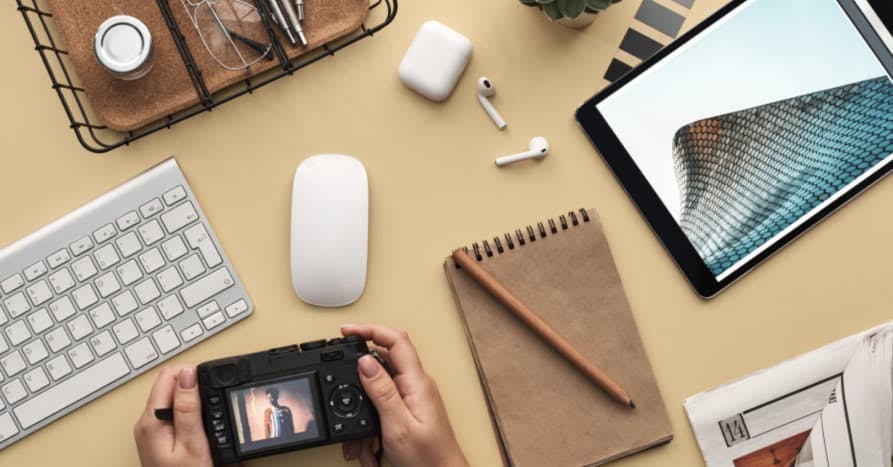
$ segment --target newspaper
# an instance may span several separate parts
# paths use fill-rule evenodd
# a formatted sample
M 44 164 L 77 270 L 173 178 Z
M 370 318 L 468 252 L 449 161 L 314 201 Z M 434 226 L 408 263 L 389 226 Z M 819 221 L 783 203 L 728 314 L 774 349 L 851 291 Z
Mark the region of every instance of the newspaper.
M 893 322 L 849 337 L 771 368 L 688 399 L 685 408 L 706 463 L 708 467 L 890 467 L 893 432 Z

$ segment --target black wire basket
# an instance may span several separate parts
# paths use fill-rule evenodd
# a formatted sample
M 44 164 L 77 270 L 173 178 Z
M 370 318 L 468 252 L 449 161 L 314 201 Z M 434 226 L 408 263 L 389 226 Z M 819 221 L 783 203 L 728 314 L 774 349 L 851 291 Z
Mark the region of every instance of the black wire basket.
M 268 22 L 264 23 L 273 44 L 273 50 L 280 62 L 280 66 L 243 80 L 215 93 L 209 93 L 200 71 L 172 14 L 167 0 L 156 0 L 174 39 L 190 78 L 200 99 L 200 103 L 179 112 L 167 116 L 143 128 L 127 132 L 117 132 L 91 120 L 91 113 L 84 89 L 70 70 L 71 66 L 68 52 L 56 36 L 51 13 L 45 4 L 45 0 L 16 0 L 18 9 L 22 15 L 49 76 L 53 88 L 56 92 L 76 136 L 83 147 L 94 153 L 105 153 L 164 129 L 169 129 L 174 125 L 253 91 L 330 56 L 334 56 L 336 52 L 378 32 L 390 24 L 397 14 L 397 0 L 373 0 L 370 6 L 370 13 L 366 21 L 357 31 L 293 59 L 288 60 L 284 47 Z M 257 2 L 258 9 L 264 8 L 264 2 Z

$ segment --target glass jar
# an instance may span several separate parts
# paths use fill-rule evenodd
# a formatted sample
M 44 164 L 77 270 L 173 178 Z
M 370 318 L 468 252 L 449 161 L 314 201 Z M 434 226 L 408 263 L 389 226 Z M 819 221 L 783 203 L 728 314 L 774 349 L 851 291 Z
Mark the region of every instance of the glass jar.
M 109 18 L 99 28 L 94 39 L 94 52 L 99 63 L 108 71 L 116 77 L 123 80 L 135 80 L 143 77 L 150 71 L 153 65 L 153 41 L 151 33 L 146 25 L 134 16 L 120 15 Z

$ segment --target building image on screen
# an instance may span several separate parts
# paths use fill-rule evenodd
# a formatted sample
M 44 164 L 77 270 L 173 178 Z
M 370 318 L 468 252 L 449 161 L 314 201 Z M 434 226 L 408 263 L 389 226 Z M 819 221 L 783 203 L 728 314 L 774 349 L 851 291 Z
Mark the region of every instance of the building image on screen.
M 702 120 L 679 129 L 673 141 L 673 157 L 681 201 L 680 225 L 713 273 L 720 274 L 836 193 L 893 152 L 893 83 L 885 76 L 815 93 L 743 111 Z
M 596 105 L 617 138 L 709 270 L 721 282 L 893 160 L 893 83 L 884 65 L 837 0 L 749 0 Z
M 241 452 L 249 452 L 264 448 L 318 439 L 320 435 L 313 403 L 311 387 L 309 378 L 301 378 L 230 391 L 230 402 L 233 408 L 234 420 Z

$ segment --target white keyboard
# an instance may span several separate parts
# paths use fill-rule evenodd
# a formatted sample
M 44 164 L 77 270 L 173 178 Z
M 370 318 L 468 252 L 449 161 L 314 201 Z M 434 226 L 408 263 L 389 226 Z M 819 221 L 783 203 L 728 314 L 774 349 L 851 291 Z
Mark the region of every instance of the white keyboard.
M 0 450 L 251 314 L 254 307 L 174 159 L 169 159 L 33 234 L 0 251 Z

